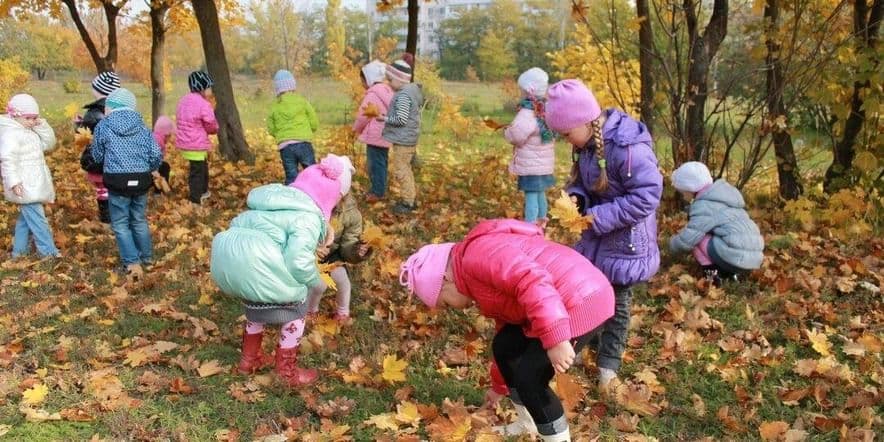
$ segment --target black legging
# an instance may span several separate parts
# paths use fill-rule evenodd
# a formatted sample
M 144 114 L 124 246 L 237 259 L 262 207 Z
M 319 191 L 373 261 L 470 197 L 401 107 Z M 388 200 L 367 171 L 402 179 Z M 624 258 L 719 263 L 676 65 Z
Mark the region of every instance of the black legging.
M 526 337 L 521 326 L 509 324 L 498 331 L 493 340 L 492 349 L 494 357 L 499 369 L 509 388 L 517 391 L 518 397 L 539 427 L 543 424 L 550 424 L 564 417 L 564 410 L 560 400 L 548 384 L 554 375 L 554 369 L 539 339 Z

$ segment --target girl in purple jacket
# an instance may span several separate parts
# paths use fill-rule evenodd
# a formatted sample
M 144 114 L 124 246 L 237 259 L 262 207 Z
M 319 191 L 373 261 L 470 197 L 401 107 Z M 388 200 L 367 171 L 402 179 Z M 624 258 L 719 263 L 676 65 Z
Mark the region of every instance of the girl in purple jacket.
M 605 387 L 616 377 L 625 348 L 630 314 L 631 286 L 648 280 L 658 271 L 660 260 L 657 238 L 656 210 L 660 202 L 663 186 L 651 136 L 644 124 L 615 109 L 602 110 L 590 90 L 579 80 L 570 79 L 558 82 L 549 89 L 545 120 L 551 129 L 559 133 L 573 145 L 572 156 L 574 160 L 570 184 L 566 189 L 582 213 L 592 216 L 592 225 L 584 231 L 575 248 L 606 275 L 615 288 L 615 315 L 604 324 L 597 343 L 597 362 L 600 386 Z

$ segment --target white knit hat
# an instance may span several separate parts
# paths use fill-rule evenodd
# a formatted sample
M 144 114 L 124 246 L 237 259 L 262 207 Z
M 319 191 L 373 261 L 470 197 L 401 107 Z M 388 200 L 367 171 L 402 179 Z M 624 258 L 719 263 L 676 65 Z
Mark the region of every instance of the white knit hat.
M 12 97 L 8 102 L 6 110 L 7 114 L 12 117 L 35 116 L 39 116 L 39 107 L 35 99 L 31 95 L 25 94 L 19 94 Z
M 707 186 L 712 184 L 713 180 L 709 170 L 703 163 L 693 161 L 684 163 L 673 172 L 672 177 L 672 181 L 673 185 L 677 190 L 695 193 Z
M 547 92 L 549 79 L 548 74 L 540 68 L 534 67 L 519 75 L 518 84 L 521 90 L 531 96 L 538 98 L 544 98 Z

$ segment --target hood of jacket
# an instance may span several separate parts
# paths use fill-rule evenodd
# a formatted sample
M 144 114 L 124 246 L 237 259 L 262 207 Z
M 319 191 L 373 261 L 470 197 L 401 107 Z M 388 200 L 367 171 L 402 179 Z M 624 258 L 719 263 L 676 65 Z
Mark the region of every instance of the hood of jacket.
M 721 203 L 732 208 L 745 209 L 745 201 L 740 191 L 736 188 L 724 180 L 720 179 L 711 184 L 705 191 L 701 191 L 697 197 L 697 200 L 712 201 Z
M 615 144 L 622 147 L 627 147 L 635 144 L 644 143 L 651 145 L 652 141 L 652 137 L 645 124 L 631 117 L 627 114 L 617 109 L 607 109 L 605 112 L 606 119 L 602 131 L 604 140 L 608 146 L 607 141 L 611 141 Z
M 125 137 L 135 135 L 140 130 L 144 128 L 144 123 L 140 115 L 136 111 L 128 109 L 117 109 L 112 112 L 102 120 L 103 128 L 111 131 L 118 136 Z

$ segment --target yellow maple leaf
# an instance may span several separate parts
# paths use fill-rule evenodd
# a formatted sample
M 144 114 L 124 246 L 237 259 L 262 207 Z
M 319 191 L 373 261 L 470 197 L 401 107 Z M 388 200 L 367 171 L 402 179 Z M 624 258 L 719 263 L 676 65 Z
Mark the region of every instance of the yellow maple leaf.
M 368 103 L 363 110 L 363 116 L 370 118 L 375 118 L 381 115 L 380 111 L 374 103 Z
M 818 332 L 814 330 L 809 330 L 805 329 L 805 333 L 810 341 L 813 349 L 823 356 L 831 356 L 831 344 L 828 340 L 824 332 Z
M 391 383 L 399 381 L 406 381 L 406 376 L 404 371 L 408 365 L 406 361 L 398 359 L 395 355 L 388 355 L 384 357 L 382 378 Z
M 150 351 L 149 347 L 141 347 L 127 352 L 123 363 L 130 365 L 132 367 L 137 367 L 143 365 L 152 357 L 154 352 Z
M 422 418 L 417 407 L 413 402 L 405 401 L 397 406 L 396 420 L 405 424 L 416 426 Z
M 320 277 L 327 286 L 330 289 L 334 291 L 337 290 L 336 284 L 330 275 L 331 270 L 333 270 L 336 266 L 336 264 L 326 263 L 317 263 L 318 268 L 320 273 Z
M 399 426 L 395 419 L 394 415 L 391 413 L 383 413 L 385 414 L 376 415 L 372 416 L 363 423 L 374 425 L 381 430 L 385 430 L 398 431 Z
M 374 224 L 367 223 L 362 234 L 362 241 L 366 244 L 376 249 L 381 250 L 385 249 L 386 244 L 388 241 L 382 230 Z
M 781 436 L 785 434 L 789 429 L 789 425 L 783 421 L 775 421 L 771 422 L 764 422 L 759 425 L 759 432 L 762 440 L 771 441 L 780 440 Z
M 48 387 L 41 383 L 40 383 L 24 391 L 22 395 L 22 403 L 29 405 L 35 405 L 40 403 L 44 401 L 48 393 Z
M 561 191 L 561 196 L 554 201 L 553 206 L 549 211 L 550 217 L 558 220 L 559 224 L 570 232 L 578 234 L 589 227 L 592 223 L 592 216 L 581 216 L 576 205 L 565 191 Z

